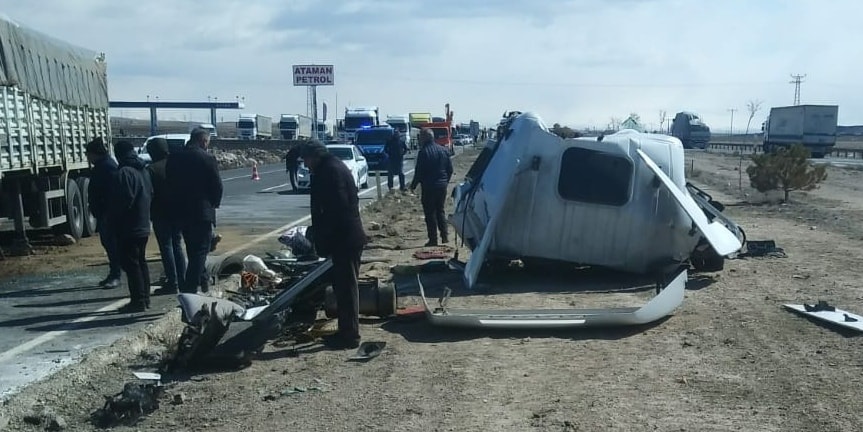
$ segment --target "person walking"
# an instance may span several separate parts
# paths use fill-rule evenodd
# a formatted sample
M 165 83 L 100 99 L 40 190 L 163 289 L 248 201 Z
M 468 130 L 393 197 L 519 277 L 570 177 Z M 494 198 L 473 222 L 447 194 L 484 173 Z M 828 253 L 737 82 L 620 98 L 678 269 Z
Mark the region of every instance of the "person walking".
M 121 265 L 127 276 L 127 282 L 130 294 L 130 303 L 120 308 L 119 312 L 123 313 L 142 312 L 150 307 L 150 278 L 145 253 L 150 231 L 150 216 L 152 188 L 148 172 L 143 161 L 136 155 L 133 145 L 127 141 L 118 141 L 113 148 L 117 158 L 119 167 L 114 185 L 111 204 L 113 220 L 116 224 L 117 242 Z
M 147 168 L 152 183 L 153 193 L 150 211 L 152 226 L 159 248 L 165 279 L 164 284 L 154 292 L 155 295 L 176 294 L 184 281 L 186 268 L 186 260 L 181 243 L 182 234 L 178 224 L 171 215 L 171 204 L 169 200 L 169 190 L 167 184 L 166 167 L 170 152 L 168 142 L 162 138 L 153 138 L 147 144 L 147 151 L 151 158 L 151 162 Z
M 417 155 L 414 177 L 410 187 L 412 193 L 418 185 L 422 186 L 421 200 L 427 229 L 428 241 L 424 246 L 438 246 L 438 231 L 442 243 L 448 243 L 448 234 L 445 207 L 448 184 L 453 174 L 453 166 L 447 150 L 442 146 L 435 144 L 433 132 L 427 128 L 423 128 L 420 133 L 420 141 L 421 147 Z
M 195 293 L 199 289 L 205 293 L 209 291 L 209 279 L 206 275 L 206 259 L 213 243 L 213 233 L 216 220 L 216 210 L 220 205 L 223 193 L 222 182 L 215 157 L 207 152 L 210 138 L 209 132 L 202 128 L 195 128 L 191 133 L 190 140 L 183 150 L 175 154 L 171 154 L 166 163 L 166 183 L 171 193 L 171 207 L 174 219 L 179 225 L 185 244 L 188 263 L 180 292 Z
M 386 143 L 386 151 L 388 158 L 388 172 L 387 183 L 389 191 L 392 191 L 394 187 L 394 176 L 398 176 L 400 189 L 402 192 L 406 191 L 406 186 L 403 168 L 404 156 L 408 151 L 408 147 L 397 130 L 393 130 L 393 134 Z
M 316 140 L 303 146 L 302 155 L 305 164 L 313 174 L 310 191 L 312 230 L 311 236 L 318 256 L 332 258 L 332 286 L 336 297 L 338 314 L 338 332 L 324 338 L 324 344 L 336 349 L 356 348 L 360 342 L 359 323 L 358 282 L 360 261 L 363 249 L 368 240 L 364 231 L 359 209 L 358 190 L 352 174 L 340 159 L 329 153 L 325 145 Z
M 285 157 L 286 165 L 286 172 L 288 176 L 291 185 L 292 191 L 297 192 L 297 174 L 299 165 L 300 151 L 300 145 L 293 145 L 287 153 Z
M 112 185 L 116 179 L 118 167 L 117 163 L 110 155 L 107 146 L 102 138 L 99 137 L 87 143 L 86 148 L 86 155 L 92 167 L 88 189 L 88 206 L 97 223 L 97 231 L 102 245 L 107 255 L 109 268 L 107 277 L 99 282 L 100 286 L 108 289 L 117 288 L 120 284 L 121 268 L 117 248 L 116 233 L 108 210 L 111 197 Z

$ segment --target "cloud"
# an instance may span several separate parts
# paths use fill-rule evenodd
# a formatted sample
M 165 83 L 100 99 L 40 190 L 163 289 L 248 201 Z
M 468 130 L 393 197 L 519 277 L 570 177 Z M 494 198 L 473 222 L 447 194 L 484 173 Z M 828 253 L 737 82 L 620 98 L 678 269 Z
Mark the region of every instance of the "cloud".
M 596 0 L 532 2 L 508 0 L 415 0 L 267 1 L 212 0 L 204 4 L 191 0 L 78 0 L 74 2 L 47 0 L 36 2 L 13 2 L 3 10 L 10 17 L 55 37 L 108 54 L 110 98 L 132 100 L 157 95 L 166 100 L 245 97 L 249 110 L 274 116 L 289 112 L 305 112 L 306 89 L 292 86 L 291 64 L 335 64 L 336 86 L 318 88 L 319 101 L 327 101 L 331 112 L 343 111 L 346 104 L 379 105 L 385 115 L 419 110 L 442 113 L 444 103 L 450 103 L 460 121 L 472 118 L 490 125 L 506 109 L 535 110 L 549 123 L 603 127 L 610 119 L 637 112 L 649 123 L 658 123 L 658 111 L 696 110 L 714 129 L 725 129 L 730 119 L 729 107 L 744 111 L 747 99 L 764 99 L 765 107 L 791 104 L 793 92 L 790 73 L 807 73 L 802 90 L 803 102 L 840 104 L 840 121 L 847 124 L 863 121 L 863 103 L 850 96 L 862 90 L 855 77 L 863 64 L 852 45 L 863 33 L 850 12 L 857 4 L 849 0 L 822 2 L 815 0 L 780 1 Z

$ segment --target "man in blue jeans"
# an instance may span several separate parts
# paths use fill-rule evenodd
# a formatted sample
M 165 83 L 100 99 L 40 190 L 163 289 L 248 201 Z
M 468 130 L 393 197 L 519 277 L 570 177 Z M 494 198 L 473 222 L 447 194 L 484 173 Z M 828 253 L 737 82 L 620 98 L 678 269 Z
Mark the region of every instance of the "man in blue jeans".
M 223 189 L 217 163 L 214 157 L 207 152 L 210 136 L 208 131 L 202 128 L 196 128 L 191 134 L 189 142 L 183 150 L 171 155 L 167 160 L 166 169 L 167 184 L 171 195 L 170 199 L 174 220 L 178 223 L 185 241 L 188 265 L 180 292 L 195 293 L 200 286 L 200 292 L 209 292 L 209 278 L 204 277 L 206 259 L 213 242 L 213 229 L 216 219 L 216 210 L 220 205 Z
M 86 147 L 87 159 L 93 165 L 88 190 L 88 203 L 90 211 L 96 219 L 100 241 L 108 257 L 109 271 L 107 277 L 98 284 L 102 287 L 108 289 L 117 288 L 120 284 L 121 269 L 117 247 L 116 233 L 108 211 L 108 205 L 110 201 L 111 186 L 116 179 L 118 164 L 111 156 L 103 139 L 99 137 L 89 142 Z
M 397 130 L 393 130 L 393 134 L 387 142 L 385 150 L 388 157 L 388 173 L 387 182 L 388 188 L 391 192 L 394 187 L 394 176 L 398 176 L 400 190 L 404 192 L 407 186 L 405 182 L 405 176 L 403 170 L 404 155 L 408 152 L 408 147 Z
M 150 211 L 150 217 L 160 252 L 165 278 L 164 284 L 154 292 L 155 295 L 176 294 L 185 279 L 186 261 L 181 243 L 181 231 L 179 225 L 172 217 L 170 208 L 169 191 L 167 184 L 166 167 L 170 151 L 167 140 L 161 138 L 153 138 L 147 144 L 147 151 L 152 161 L 147 168 L 150 174 L 153 190 L 153 194 Z

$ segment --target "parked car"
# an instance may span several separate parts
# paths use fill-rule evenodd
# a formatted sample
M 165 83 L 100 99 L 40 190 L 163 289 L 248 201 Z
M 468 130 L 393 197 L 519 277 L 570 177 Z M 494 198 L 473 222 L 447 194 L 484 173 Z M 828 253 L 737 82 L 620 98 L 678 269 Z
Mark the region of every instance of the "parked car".
M 185 146 L 190 139 L 190 134 L 162 134 L 148 137 L 144 144 L 136 149 L 138 156 L 147 163 L 151 163 L 151 158 L 147 151 L 147 145 L 153 138 L 164 138 L 168 143 L 169 151 L 174 151 Z
M 368 182 L 369 168 L 366 159 L 356 146 L 348 144 L 335 144 L 326 146 L 329 152 L 336 156 L 346 165 L 353 175 L 355 183 L 359 189 L 364 189 L 368 187 Z M 299 189 L 309 189 L 311 180 L 311 174 L 305 164 L 301 163 L 298 169 L 297 176 L 297 185 Z
M 455 137 L 454 141 L 455 145 L 463 146 L 472 144 L 473 142 L 473 138 L 468 135 L 464 134 L 460 134 Z

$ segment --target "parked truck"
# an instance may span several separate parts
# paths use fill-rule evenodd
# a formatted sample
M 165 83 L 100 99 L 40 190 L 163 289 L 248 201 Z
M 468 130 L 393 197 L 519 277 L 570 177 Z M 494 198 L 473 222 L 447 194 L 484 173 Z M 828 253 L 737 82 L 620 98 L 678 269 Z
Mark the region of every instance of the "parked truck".
M 312 136 L 312 119 L 308 116 L 296 114 L 282 114 L 280 118 L 279 127 L 281 138 L 287 140 L 309 140 Z
M 836 143 L 838 114 L 838 105 L 798 105 L 797 106 L 775 107 L 771 108 L 769 115 L 763 126 L 763 151 L 770 152 L 799 143 L 809 149 L 813 158 L 822 158 L 831 152 Z
M 703 149 L 708 146 L 711 138 L 711 133 L 709 128 L 700 118 L 696 113 L 686 111 L 677 113 L 672 121 L 671 130 L 671 135 L 679 139 L 682 143 L 685 149 Z
M 54 229 L 78 239 L 96 233 L 96 222 L 89 211 L 88 198 L 90 167 L 86 154 L 86 143 L 100 136 L 111 150 L 111 142 L 106 64 L 104 55 L 65 43 L 4 18 L 0 19 L 0 126 L 0 231 L 14 231 L 15 246 L 30 251 L 27 230 Z
M 353 143 L 355 139 L 355 135 L 358 130 L 363 128 L 367 128 L 380 125 L 379 116 L 379 109 L 375 106 L 370 107 L 346 107 L 345 111 L 345 115 L 343 119 L 343 125 L 338 138 L 341 143 Z
M 422 128 L 426 123 L 432 122 L 432 113 L 417 112 L 413 112 L 409 114 L 409 121 L 411 126 L 418 129 Z
M 436 143 L 446 148 L 450 155 L 455 155 L 455 150 L 453 140 L 454 128 L 452 123 L 454 112 L 450 110 L 449 104 L 445 104 L 445 117 L 432 117 L 432 122 L 424 124 L 422 128 L 427 128 L 431 129 L 434 135 L 435 144 Z
M 238 119 L 236 127 L 238 139 L 246 140 L 261 139 L 272 139 L 272 118 L 266 116 L 254 114 L 241 114 Z

